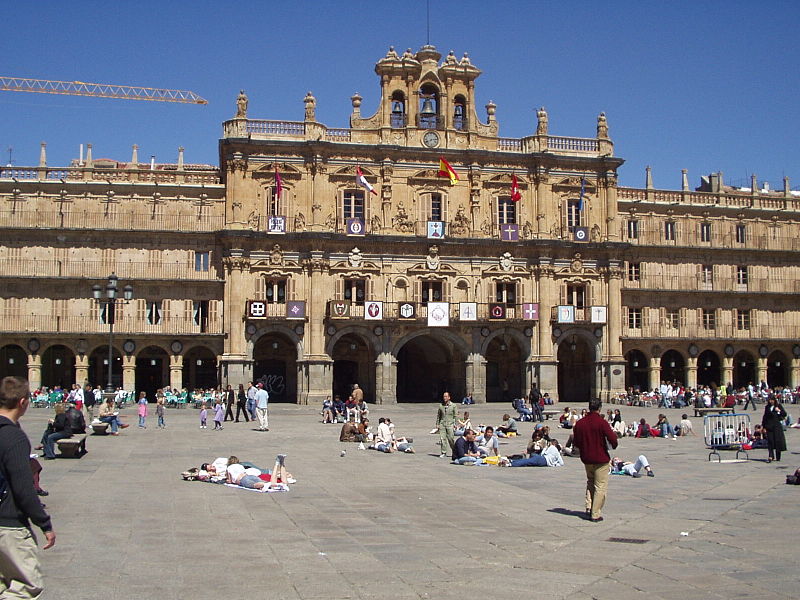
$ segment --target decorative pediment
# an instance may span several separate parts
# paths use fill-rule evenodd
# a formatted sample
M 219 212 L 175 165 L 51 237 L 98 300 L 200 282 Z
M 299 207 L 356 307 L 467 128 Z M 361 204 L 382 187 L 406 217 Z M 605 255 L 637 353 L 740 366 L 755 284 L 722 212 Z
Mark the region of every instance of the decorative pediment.
M 490 276 L 495 279 L 502 280 L 505 276 L 516 281 L 522 278 L 526 279 L 530 278 L 530 271 L 525 267 L 517 265 L 512 265 L 509 270 L 507 270 L 499 264 L 487 268 L 482 271 L 482 276 Z
M 409 177 L 409 181 L 412 182 L 416 180 L 418 182 L 429 182 L 434 181 L 439 183 L 443 187 L 444 182 L 449 182 L 449 179 L 443 177 L 439 177 L 438 173 L 438 169 L 426 169 L 418 171 Z
M 355 182 L 357 165 L 349 165 L 337 170 L 330 175 L 330 180 L 338 182 Z M 369 168 L 361 166 L 361 170 L 364 176 L 372 183 L 377 183 L 378 176 Z
M 278 268 L 274 265 L 270 263 L 268 259 L 251 261 L 250 272 L 257 272 L 261 276 L 277 278 L 284 278 L 289 277 L 294 274 L 295 275 L 301 270 L 301 266 L 296 261 L 286 261 L 286 263 Z
M 484 187 L 488 189 L 510 189 L 512 182 L 512 173 L 502 173 L 489 179 L 484 182 Z M 518 175 L 517 176 L 517 183 L 520 189 L 527 189 L 529 184 L 527 180 Z
M 380 267 L 373 262 L 365 260 L 362 261 L 357 269 L 353 268 L 348 260 L 343 260 L 335 263 L 330 267 L 330 271 L 338 273 L 349 277 L 358 278 L 366 277 L 372 274 L 380 273 Z
M 572 190 L 580 190 L 581 186 L 581 176 L 569 176 L 553 182 L 553 190 L 563 189 Z M 584 189 L 586 193 L 595 193 L 596 189 L 595 181 L 593 179 L 585 178 Z
M 406 272 L 409 275 L 413 275 L 417 276 L 422 275 L 433 275 L 434 273 L 426 262 L 422 263 L 418 263 L 409 268 Z M 435 271 L 435 275 L 448 276 L 454 276 L 460 273 L 451 265 L 446 263 L 439 263 L 438 267 Z
M 303 174 L 295 167 L 287 163 L 275 162 L 264 164 L 250 174 L 254 179 L 267 180 L 274 180 L 276 168 L 279 173 L 282 180 L 300 180 Z

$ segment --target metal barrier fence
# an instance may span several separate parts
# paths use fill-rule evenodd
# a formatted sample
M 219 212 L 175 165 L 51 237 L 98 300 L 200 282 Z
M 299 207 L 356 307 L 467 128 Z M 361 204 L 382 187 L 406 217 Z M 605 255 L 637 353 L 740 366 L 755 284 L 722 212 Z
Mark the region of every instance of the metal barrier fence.
M 715 454 L 721 463 L 721 456 L 718 450 L 725 450 L 736 451 L 737 460 L 740 454 L 744 454 L 744 459 L 749 459 L 747 451 L 742 447 L 749 442 L 749 437 L 752 431 L 749 414 L 719 414 L 715 415 L 705 415 L 704 420 L 704 440 L 707 448 L 711 450 L 708 457 L 709 462 Z

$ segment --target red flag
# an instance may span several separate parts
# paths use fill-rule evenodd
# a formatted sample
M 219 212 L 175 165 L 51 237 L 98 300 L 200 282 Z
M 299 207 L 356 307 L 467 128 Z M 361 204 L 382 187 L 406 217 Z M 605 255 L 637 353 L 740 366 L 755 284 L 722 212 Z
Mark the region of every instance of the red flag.
M 282 179 L 279 174 L 277 166 L 275 168 L 275 195 L 279 200 L 281 196 L 283 187 L 282 184 Z
M 443 177 L 449 177 L 451 185 L 455 185 L 455 182 L 460 180 L 460 179 L 455 171 L 448 162 L 442 157 L 440 157 L 438 176 Z
M 511 193 L 511 201 L 517 202 L 522 198 L 521 193 L 519 189 L 518 182 L 515 174 L 512 174 Z

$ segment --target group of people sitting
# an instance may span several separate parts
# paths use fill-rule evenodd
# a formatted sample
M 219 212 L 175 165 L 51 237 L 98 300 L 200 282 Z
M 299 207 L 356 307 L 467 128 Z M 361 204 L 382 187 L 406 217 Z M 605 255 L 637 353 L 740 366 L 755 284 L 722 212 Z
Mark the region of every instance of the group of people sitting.
M 634 422 L 627 430 L 627 434 L 639 438 L 657 437 L 668 438 L 675 440 L 680 436 L 696 435 L 693 429 L 693 425 L 687 414 L 684 413 L 678 426 L 670 425 L 668 417 L 664 414 L 659 414 L 657 422 L 652 426 L 647 423 L 645 418 L 640 419 L 638 423 Z
M 395 426 L 388 417 L 380 417 L 376 431 L 372 432 L 368 417 L 362 417 L 361 421 L 357 423 L 351 419 L 343 424 L 340 433 L 340 442 L 359 442 L 363 448 L 372 449 L 386 453 L 400 452 L 413 454 L 415 451 L 412 444 L 414 439 L 395 435 Z
M 363 391 L 359 388 L 358 384 L 354 384 L 352 392 L 348 397 L 346 401 L 343 402 L 340 395 L 335 395 L 332 401 L 329 395 L 323 402 L 321 414 L 323 423 L 345 423 L 351 421 L 358 423 L 369 415 L 369 408 L 364 398 Z
M 209 463 L 202 463 L 200 467 L 192 468 L 182 473 L 183 480 L 194 480 L 235 485 L 249 489 L 261 490 L 296 483 L 294 476 L 286 470 L 285 463 L 286 454 L 277 454 L 275 466 L 272 470 L 262 469 L 247 461 L 240 461 L 237 456 L 219 457 Z M 273 474 L 277 475 L 273 482 Z

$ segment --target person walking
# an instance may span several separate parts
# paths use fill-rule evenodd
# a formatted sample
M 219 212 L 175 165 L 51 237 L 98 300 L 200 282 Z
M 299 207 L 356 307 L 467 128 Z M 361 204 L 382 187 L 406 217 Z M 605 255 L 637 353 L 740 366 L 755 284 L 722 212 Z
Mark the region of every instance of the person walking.
M 84 389 L 84 396 L 83 407 L 85 414 L 85 419 L 87 423 L 91 423 L 94 419 L 95 406 L 97 402 L 93 391 L 90 385 L 87 384 Z
M 247 397 L 247 409 L 250 415 L 250 419 L 253 421 L 257 421 L 256 404 L 256 399 L 257 389 L 252 382 L 250 382 L 246 393 Z
M 27 436 L 19 426 L 19 420 L 26 412 L 30 402 L 28 382 L 22 378 L 9 376 L 0 380 L 0 598 L 38 598 L 45 588 L 36 549 L 36 540 L 31 530 L 31 522 L 41 529 L 46 539 L 43 549 L 51 548 L 55 543 L 56 537 L 50 518 L 38 498 L 31 472 L 30 454 L 31 448 Z
M 437 426 L 440 438 L 439 442 L 440 446 L 440 458 L 444 458 L 452 454 L 455 446 L 454 431 L 457 418 L 457 408 L 451 401 L 450 393 L 444 391 L 442 401 L 437 411 L 436 428 Z
M 137 410 L 139 419 L 139 428 L 146 428 L 146 418 L 148 414 L 148 402 L 146 392 L 142 391 L 137 402 L 138 406 Z
M 580 451 L 580 457 L 584 465 L 587 479 L 585 499 L 585 506 L 587 517 L 594 522 L 603 521 L 602 510 L 605 502 L 609 476 L 610 457 L 607 448 L 607 443 L 615 450 L 618 444 L 617 436 L 608 422 L 600 413 L 602 402 L 598 399 L 594 399 L 589 402 L 589 413 L 575 423 L 573 430 L 573 443 Z
M 787 450 L 783 424 L 787 416 L 786 410 L 772 393 L 770 394 L 767 401 L 762 419 L 762 426 L 766 433 L 768 449 L 768 463 L 774 461 L 780 461 L 782 452 Z
M 235 422 L 240 422 L 240 416 L 243 412 L 246 423 L 250 420 L 248 413 L 247 404 L 248 400 L 243 384 L 239 384 L 237 393 L 236 412 Z
M 268 407 L 269 395 L 262 383 L 259 383 L 256 395 L 256 408 L 259 425 L 259 430 L 264 431 L 269 431 L 268 424 Z
M 224 418 L 226 422 L 229 420 L 234 421 L 233 407 L 236 401 L 236 396 L 235 392 L 230 384 L 228 384 L 225 393 L 225 404 L 226 410 Z

